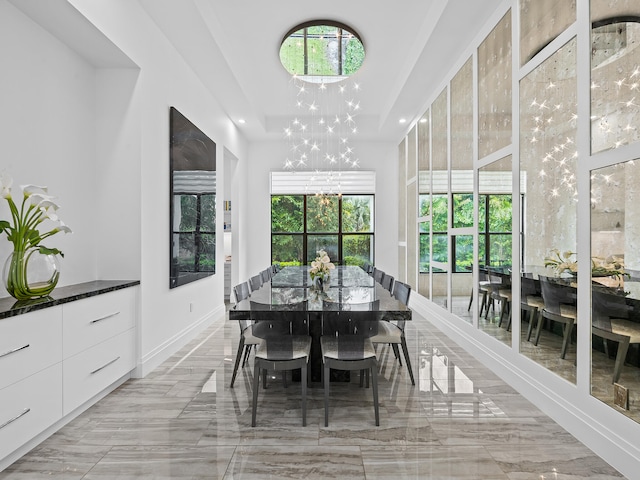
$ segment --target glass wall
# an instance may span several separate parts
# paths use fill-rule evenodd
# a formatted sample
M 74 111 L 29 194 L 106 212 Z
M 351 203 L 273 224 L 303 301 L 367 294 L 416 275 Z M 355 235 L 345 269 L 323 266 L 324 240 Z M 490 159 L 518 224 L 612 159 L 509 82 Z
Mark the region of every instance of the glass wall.
M 607 159 L 605 166 L 591 170 L 591 247 L 590 252 L 592 265 L 591 308 L 592 336 L 591 363 L 591 392 L 594 397 L 636 421 L 640 421 L 640 251 L 638 243 L 640 228 L 640 207 L 637 199 L 640 192 L 640 173 L 637 155 L 621 162 L 611 155 L 613 149 L 633 147 L 640 138 L 640 6 L 636 1 L 619 0 L 614 1 L 591 0 L 591 151 L 600 159 Z
M 509 10 L 478 48 L 477 56 L 478 60 L 478 134 L 479 138 L 478 157 L 482 158 L 494 152 L 511 144 L 512 131 L 512 79 L 511 14 Z
M 488 349 L 506 365 L 511 361 L 531 375 L 535 383 L 550 385 L 550 398 L 559 391 L 571 401 L 585 400 L 585 412 L 615 416 L 624 415 L 640 422 L 640 244 L 640 106 L 640 3 L 636 0 L 592 0 L 582 3 L 571 0 L 514 0 L 511 5 L 519 22 L 513 35 L 511 8 L 492 25 L 486 25 L 486 36 L 461 56 L 461 68 L 424 102 L 430 106 L 409 129 L 402 145 L 417 132 L 417 211 L 402 206 L 407 223 L 417 227 L 418 243 L 419 294 L 453 314 L 444 316 Z M 408 172 L 401 172 L 403 189 L 410 183 Z M 586 392 L 612 408 L 604 407 Z
M 447 89 L 445 88 L 438 96 L 431 106 L 432 124 L 432 193 L 431 197 L 432 205 L 431 209 L 432 225 L 432 245 L 431 266 L 433 274 L 432 285 L 432 300 L 438 305 L 448 308 L 449 283 L 448 279 L 449 261 L 448 231 L 449 227 L 449 201 L 448 190 L 449 178 L 448 155 L 449 150 L 448 133 L 448 108 Z
M 511 290 L 512 249 L 512 158 L 509 156 L 484 166 L 479 170 L 478 187 L 479 198 L 478 207 L 478 270 L 479 326 L 486 332 L 511 346 L 512 295 Z
M 522 231 L 523 274 L 534 279 L 536 292 L 520 292 L 523 298 L 529 294 L 542 298 L 544 305 L 533 318 L 523 315 L 522 332 L 520 344 L 521 352 L 568 380 L 575 383 L 577 278 L 572 263 L 576 261 L 577 243 L 576 237 L 577 201 L 577 166 L 576 131 L 577 117 L 576 42 L 575 37 L 522 79 L 520 85 L 520 160 L 521 192 L 523 196 Z M 536 335 L 529 336 L 529 324 L 524 322 L 537 322 L 531 325 Z M 549 289 L 545 289 L 547 276 L 558 280 L 548 283 Z M 554 307 L 548 307 L 549 302 L 554 303 Z

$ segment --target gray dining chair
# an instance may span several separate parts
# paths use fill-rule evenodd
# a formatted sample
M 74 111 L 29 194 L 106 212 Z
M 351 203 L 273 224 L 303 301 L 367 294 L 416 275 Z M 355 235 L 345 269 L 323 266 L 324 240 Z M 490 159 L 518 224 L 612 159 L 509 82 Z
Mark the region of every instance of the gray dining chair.
M 325 427 L 329 424 L 330 369 L 353 371 L 357 370 L 361 371 L 361 386 L 363 372 L 370 373 L 373 396 L 375 423 L 376 427 L 380 425 L 377 375 L 377 359 L 375 350 L 371 341 L 371 337 L 376 336 L 378 329 L 378 322 L 370 319 L 371 313 L 367 310 L 362 311 L 323 311 L 322 326 L 322 333 L 320 340 L 323 365 L 324 402 L 325 416 Z
M 391 293 L 393 292 L 394 278 L 393 276 L 386 274 L 385 274 L 382 279 L 381 285 L 387 290 Z
M 630 344 L 640 344 L 640 324 L 629 320 L 629 314 L 634 308 L 627 305 L 625 297 L 613 292 L 608 292 L 600 287 L 594 286 L 592 290 L 592 334 L 602 339 L 605 354 L 609 355 L 608 346 L 608 340 L 618 343 L 612 379 L 612 383 L 617 383 L 622 371 Z
M 251 320 L 248 318 L 244 320 L 237 320 L 240 327 L 240 337 L 238 345 L 234 367 L 230 384 L 230 388 L 233 388 L 240 362 L 242 359 L 242 367 L 244 368 L 253 347 L 260 344 L 261 340 L 253 335 L 253 326 Z M 236 304 L 250 297 L 249 287 L 246 281 L 237 285 L 233 288 Z
M 535 344 L 538 344 L 541 332 L 542 325 L 545 319 L 563 324 L 563 340 L 560 358 L 564 359 L 566 355 L 576 321 L 577 317 L 576 298 L 576 289 L 560 283 L 555 279 L 539 275 L 542 296 L 544 303 L 544 307 L 542 311 L 542 318 L 538 323 L 536 330 Z
M 252 292 L 257 290 L 262 287 L 263 283 L 262 275 L 258 274 L 251 277 L 249 281 L 251 288 Z
M 254 366 L 252 414 L 252 427 L 256 427 L 258 393 L 261 374 L 263 378 L 263 388 L 266 388 L 266 376 L 267 370 L 280 371 L 284 373 L 289 370 L 301 369 L 301 395 L 302 425 L 306 427 L 306 406 L 308 367 L 311 345 L 311 338 L 308 333 L 308 320 L 306 312 L 306 301 L 290 305 L 285 309 L 281 305 L 278 311 L 271 311 L 271 306 L 251 301 L 252 319 L 254 323 L 253 334 L 262 340 L 256 349 Z
M 405 335 L 405 325 L 406 321 L 402 319 L 396 320 L 389 318 L 378 321 L 378 333 L 370 339 L 374 345 L 381 344 L 389 344 L 393 348 L 394 354 L 401 367 L 402 361 L 399 352 L 399 346 L 401 346 L 412 385 L 415 385 L 414 377 L 411 364 L 410 357 Z M 409 285 L 397 280 L 394 285 L 393 297 L 407 306 L 410 298 L 411 288 Z

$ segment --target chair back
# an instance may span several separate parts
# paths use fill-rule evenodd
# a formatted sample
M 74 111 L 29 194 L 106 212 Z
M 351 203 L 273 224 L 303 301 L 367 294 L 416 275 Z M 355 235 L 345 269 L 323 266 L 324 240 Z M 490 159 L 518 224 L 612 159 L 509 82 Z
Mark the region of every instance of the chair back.
M 561 315 L 561 305 L 576 305 L 576 290 L 569 286 L 558 283 L 556 279 L 544 276 L 539 276 L 542 296 L 545 307 L 545 310 L 558 315 Z
M 539 293 L 534 279 L 530 277 L 526 276 L 521 276 L 521 293 L 522 301 L 526 303 L 526 296 L 536 295 Z
M 261 279 L 262 277 L 262 282 L 263 284 L 268 282 L 270 281 L 272 276 L 272 272 L 271 268 L 267 268 L 260 273 Z
M 411 286 L 399 281 L 394 282 L 393 294 L 394 298 L 401 302 L 406 306 L 408 306 L 411 290 Z
M 390 275 L 385 274 L 383 277 L 381 284 L 383 287 L 391 293 L 393 292 L 394 277 Z
M 627 305 L 625 297 L 605 291 L 595 285 L 592 289 L 592 326 L 607 331 L 611 331 L 611 318 L 622 319 L 629 319 L 629 312 L 633 307 Z
M 247 283 L 248 282 L 243 282 L 233 287 L 235 288 L 233 288 L 235 298 L 237 303 L 241 302 L 241 301 L 246 299 L 249 298 L 250 294 L 249 287 Z
M 378 334 L 378 322 L 375 316 L 369 311 L 362 310 L 356 311 L 324 311 L 322 321 L 322 335 L 325 337 L 332 337 L 336 339 L 337 357 L 341 360 L 360 360 L 365 358 L 365 352 L 373 348 L 370 338 Z
M 263 284 L 262 276 L 259 273 L 258 275 L 252 276 L 249 281 L 251 287 L 251 291 L 255 291 L 259 289 Z
M 373 276 L 375 281 L 381 284 L 385 275 L 384 271 L 381 270 L 374 267 L 374 269 Z
M 259 338 L 264 339 L 286 335 L 294 335 L 308 334 L 309 328 L 308 329 L 307 301 L 286 305 L 278 305 L 278 310 L 271 310 L 271 305 L 253 301 L 250 301 L 251 318 L 254 322 L 253 331 L 253 335 Z M 265 312 L 269 312 L 268 316 Z

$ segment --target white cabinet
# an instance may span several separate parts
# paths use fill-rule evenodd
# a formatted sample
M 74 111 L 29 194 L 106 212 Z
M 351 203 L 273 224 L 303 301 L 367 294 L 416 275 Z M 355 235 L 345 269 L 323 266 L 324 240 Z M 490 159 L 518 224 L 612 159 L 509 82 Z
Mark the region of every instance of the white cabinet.
M 135 368 L 135 289 L 123 289 L 63 305 L 63 370 L 64 374 L 63 393 L 63 414 L 68 414 Z
M 0 320 L 0 390 L 62 360 L 62 307 L 55 306 L 49 308 L 7 318 Z
M 68 303 L 63 305 L 63 315 L 64 319 L 63 332 L 64 358 L 68 358 L 76 354 L 127 330 L 134 328 L 135 324 L 135 289 L 129 288 L 116 291 Z
M 133 329 L 122 333 L 76 355 L 64 360 L 63 367 L 64 374 L 63 387 L 63 415 L 68 414 L 129 372 L 135 367 L 135 347 Z
M 106 394 L 114 383 L 130 374 L 136 364 L 136 350 L 137 286 L 137 282 L 123 282 L 129 287 L 112 290 L 115 282 L 97 282 L 57 289 L 60 299 L 65 299 L 60 306 L 54 299 L 51 305 L 36 311 L 16 311 L 10 307 L 0 314 L 0 471 L 28 446 L 29 442 L 57 424 L 61 425 L 90 405 L 90 401 L 98 394 Z
M 0 391 L 0 452 L 0 459 L 4 458 L 62 418 L 62 364 L 60 362 L 1 390 Z

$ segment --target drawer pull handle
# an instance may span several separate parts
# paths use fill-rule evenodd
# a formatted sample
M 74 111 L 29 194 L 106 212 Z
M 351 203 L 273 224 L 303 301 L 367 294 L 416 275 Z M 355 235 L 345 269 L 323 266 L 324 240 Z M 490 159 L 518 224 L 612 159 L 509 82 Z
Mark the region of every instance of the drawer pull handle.
M 2 429 L 20 418 L 30 412 L 30 408 L 26 408 L 24 411 L 0 425 L 0 429 Z
M 121 312 L 117 311 L 119 312 L 112 313 L 97 319 L 90 321 L 90 324 L 94 324 L 107 319 L 115 316 L 119 314 Z
M 12 350 L 0 354 L 0 358 L 11 354 L 22 350 L 27 348 L 31 345 L 28 344 L 21 347 L 16 348 Z
M 95 374 L 105 368 L 114 363 L 121 358 L 119 356 L 114 359 L 110 361 L 104 365 L 90 372 L 90 374 Z

